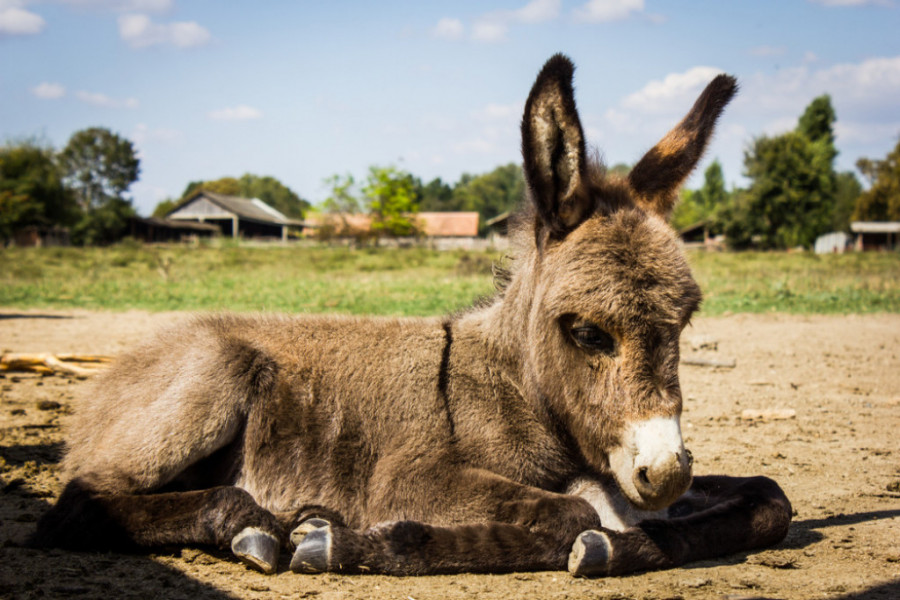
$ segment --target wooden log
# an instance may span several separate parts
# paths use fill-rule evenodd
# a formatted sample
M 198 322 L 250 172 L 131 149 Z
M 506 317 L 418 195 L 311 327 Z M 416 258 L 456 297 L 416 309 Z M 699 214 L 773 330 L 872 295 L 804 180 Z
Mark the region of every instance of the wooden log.
M 58 373 L 86 377 L 97 373 L 113 359 L 109 357 L 88 355 L 63 355 L 59 356 L 48 353 L 31 354 L 27 353 L 7 353 L 0 356 L 0 371 L 14 371 L 44 373 Z M 96 365 L 92 368 L 84 367 L 77 363 L 86 363 Z M 79 360 L 84 358 L 88 360 Z

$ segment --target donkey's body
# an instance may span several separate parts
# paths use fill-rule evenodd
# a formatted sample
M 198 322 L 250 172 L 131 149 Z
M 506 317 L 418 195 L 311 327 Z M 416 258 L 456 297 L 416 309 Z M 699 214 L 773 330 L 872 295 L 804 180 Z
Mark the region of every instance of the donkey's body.
M 76 548 L 103 548 L 181 543 L 229 544 L 238 556 L 264 572 L 276 569 L 279 545 L 296 545 L 291 567 L 298 571 L 382 572 L 400 574 L 566 568 L 577 574 L 608 574 L 662 567 L 773 543 L 785 536 L 791 508 L 778 486 L 764 478 L 691 477 L 690 453 L 684 449 L 679 430 L 678 339 L 701 297 L 666 219 L 677 188 L 701 155 L 717 116 L 734 91 L 734 81 L 721 76 L 709 86 L 687 117 L 623 179 L 611 178 L 587 162 L 571 88 L 571 63 L 559 55 L 547 63 L 529 97 L 523 122 L 523 152 L 533 208 L 522 215 L 517 232 L 519 250 L 505 289 L 486 305 L 447 319 L 381 319 L 208 316 L 167 332 L 119 362 L 79 410 L 71 428 L 65 471 L 70 482 L 55 508 L 40 522 L 36 542 Z

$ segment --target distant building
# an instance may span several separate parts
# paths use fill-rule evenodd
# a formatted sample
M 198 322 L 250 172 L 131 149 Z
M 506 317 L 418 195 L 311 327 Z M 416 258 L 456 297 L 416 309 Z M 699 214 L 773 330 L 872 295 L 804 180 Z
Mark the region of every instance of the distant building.
M 824 254 L 843 253 L 851 247 L 852 241 L 852 237 L 848 234 L 844 232 L 831 232 L 820 236 L 815 240 L 814 251 L 817 254 Z
M 856 239 L 854 245 L 856 250 L 862 251 L 871 250 L 892 250 L 898 248 L 898 241 L 900 241 L 900 222 L 852 222 L 850 227 L 852 232 L 856 234 Z
M 474 245 L 478 235 L 479 213 L 475 212 L 422 212 L 410 215 L 419 233 L 427 239 L 428 243 L 441 249 L 449 247 L 468 247 Z M 372 216 L 364 214 L 324 214 L 309 219 L 309 226 L 321 232 L 328 232 L 328 237 L 347 238 L 358 238 L 370 236 L 372 226 Z
M 224 236 L 236 238 L 272 238 L 287 240 L 289 230 L 302 231 L 304 222 L 289 218 L 261 200 L 230 196 L 204 191 L 199 191 L 178 205 L 165 216 L 167 220 L 195 222 L 216 225 Z
M 35 226 L 33 225 L 24 227 L 15 231 L 13 235 L 13 245 L 17 247 L 37 247 L 70 246 L 70 234 L 68 229 L 60 226 Z

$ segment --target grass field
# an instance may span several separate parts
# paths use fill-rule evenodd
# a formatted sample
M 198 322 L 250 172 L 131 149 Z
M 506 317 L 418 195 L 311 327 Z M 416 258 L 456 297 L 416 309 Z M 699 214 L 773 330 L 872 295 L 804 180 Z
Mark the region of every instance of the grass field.
M 333 247 L 147 247 L 125 244 L 110 248 L 0 249 L 0 306 L 18 308 L 79 308 L 104 309 L 280 311 L 298 313 L 335 312 L 357 314 L 408 315 L 434 315 L 454 311 L 493 291 L 490 268 L 500 253 L 437 252 L 424 249 L 353 249 Z M 900 253 L 827 255 L 771 253 L 694 253 L 689 256 L 706 299 L 701 313 L 714 315 L 729 312 L 849 313 L 900 312 Z

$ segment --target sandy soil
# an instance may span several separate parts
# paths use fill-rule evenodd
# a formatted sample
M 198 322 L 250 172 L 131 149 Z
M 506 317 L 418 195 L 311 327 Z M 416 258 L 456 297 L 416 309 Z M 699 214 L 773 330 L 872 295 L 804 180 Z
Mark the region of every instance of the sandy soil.
M 682 385 L 685 395 L 684 430 L 698 473 L 763 474 L 777 479 L 797 510 L 790 534 L 777 548 L 688 565 L 674 570 L 599 580 L 574 579 L 564 572 L 482 576 L 467 575 L 414 578 L 319 576 L 295 576 L 284 567 L 276 576 L 265 576 L 248 570 L 225 553 L 196 547 L 144 555 L 98 555 L 26 549 L 19 545 L 61 489 L 57 471 L 66 419 L 87 392 L 86 381 L 59 376 L 7 375 L 0 377 L 0 597 L 7 598 L 334 598 L 392 598 L 416 600 L 454 598 L 900 598 L 900 315 L 832 317 L 740 316 L 700 319 L 684 334 L 683 354 L 736 360 L 736 368 L 682 367 Z M 0 311 L 0 350 L 20 352 L 69 352 L 117 354 L 159 325 L 185 316 L 178 314 Z M 763 421 L 742 419 L 743 410 L 794 409 L 795 418 Z M 718 349 L 693 350 L 690 344 L 715 339 Z

